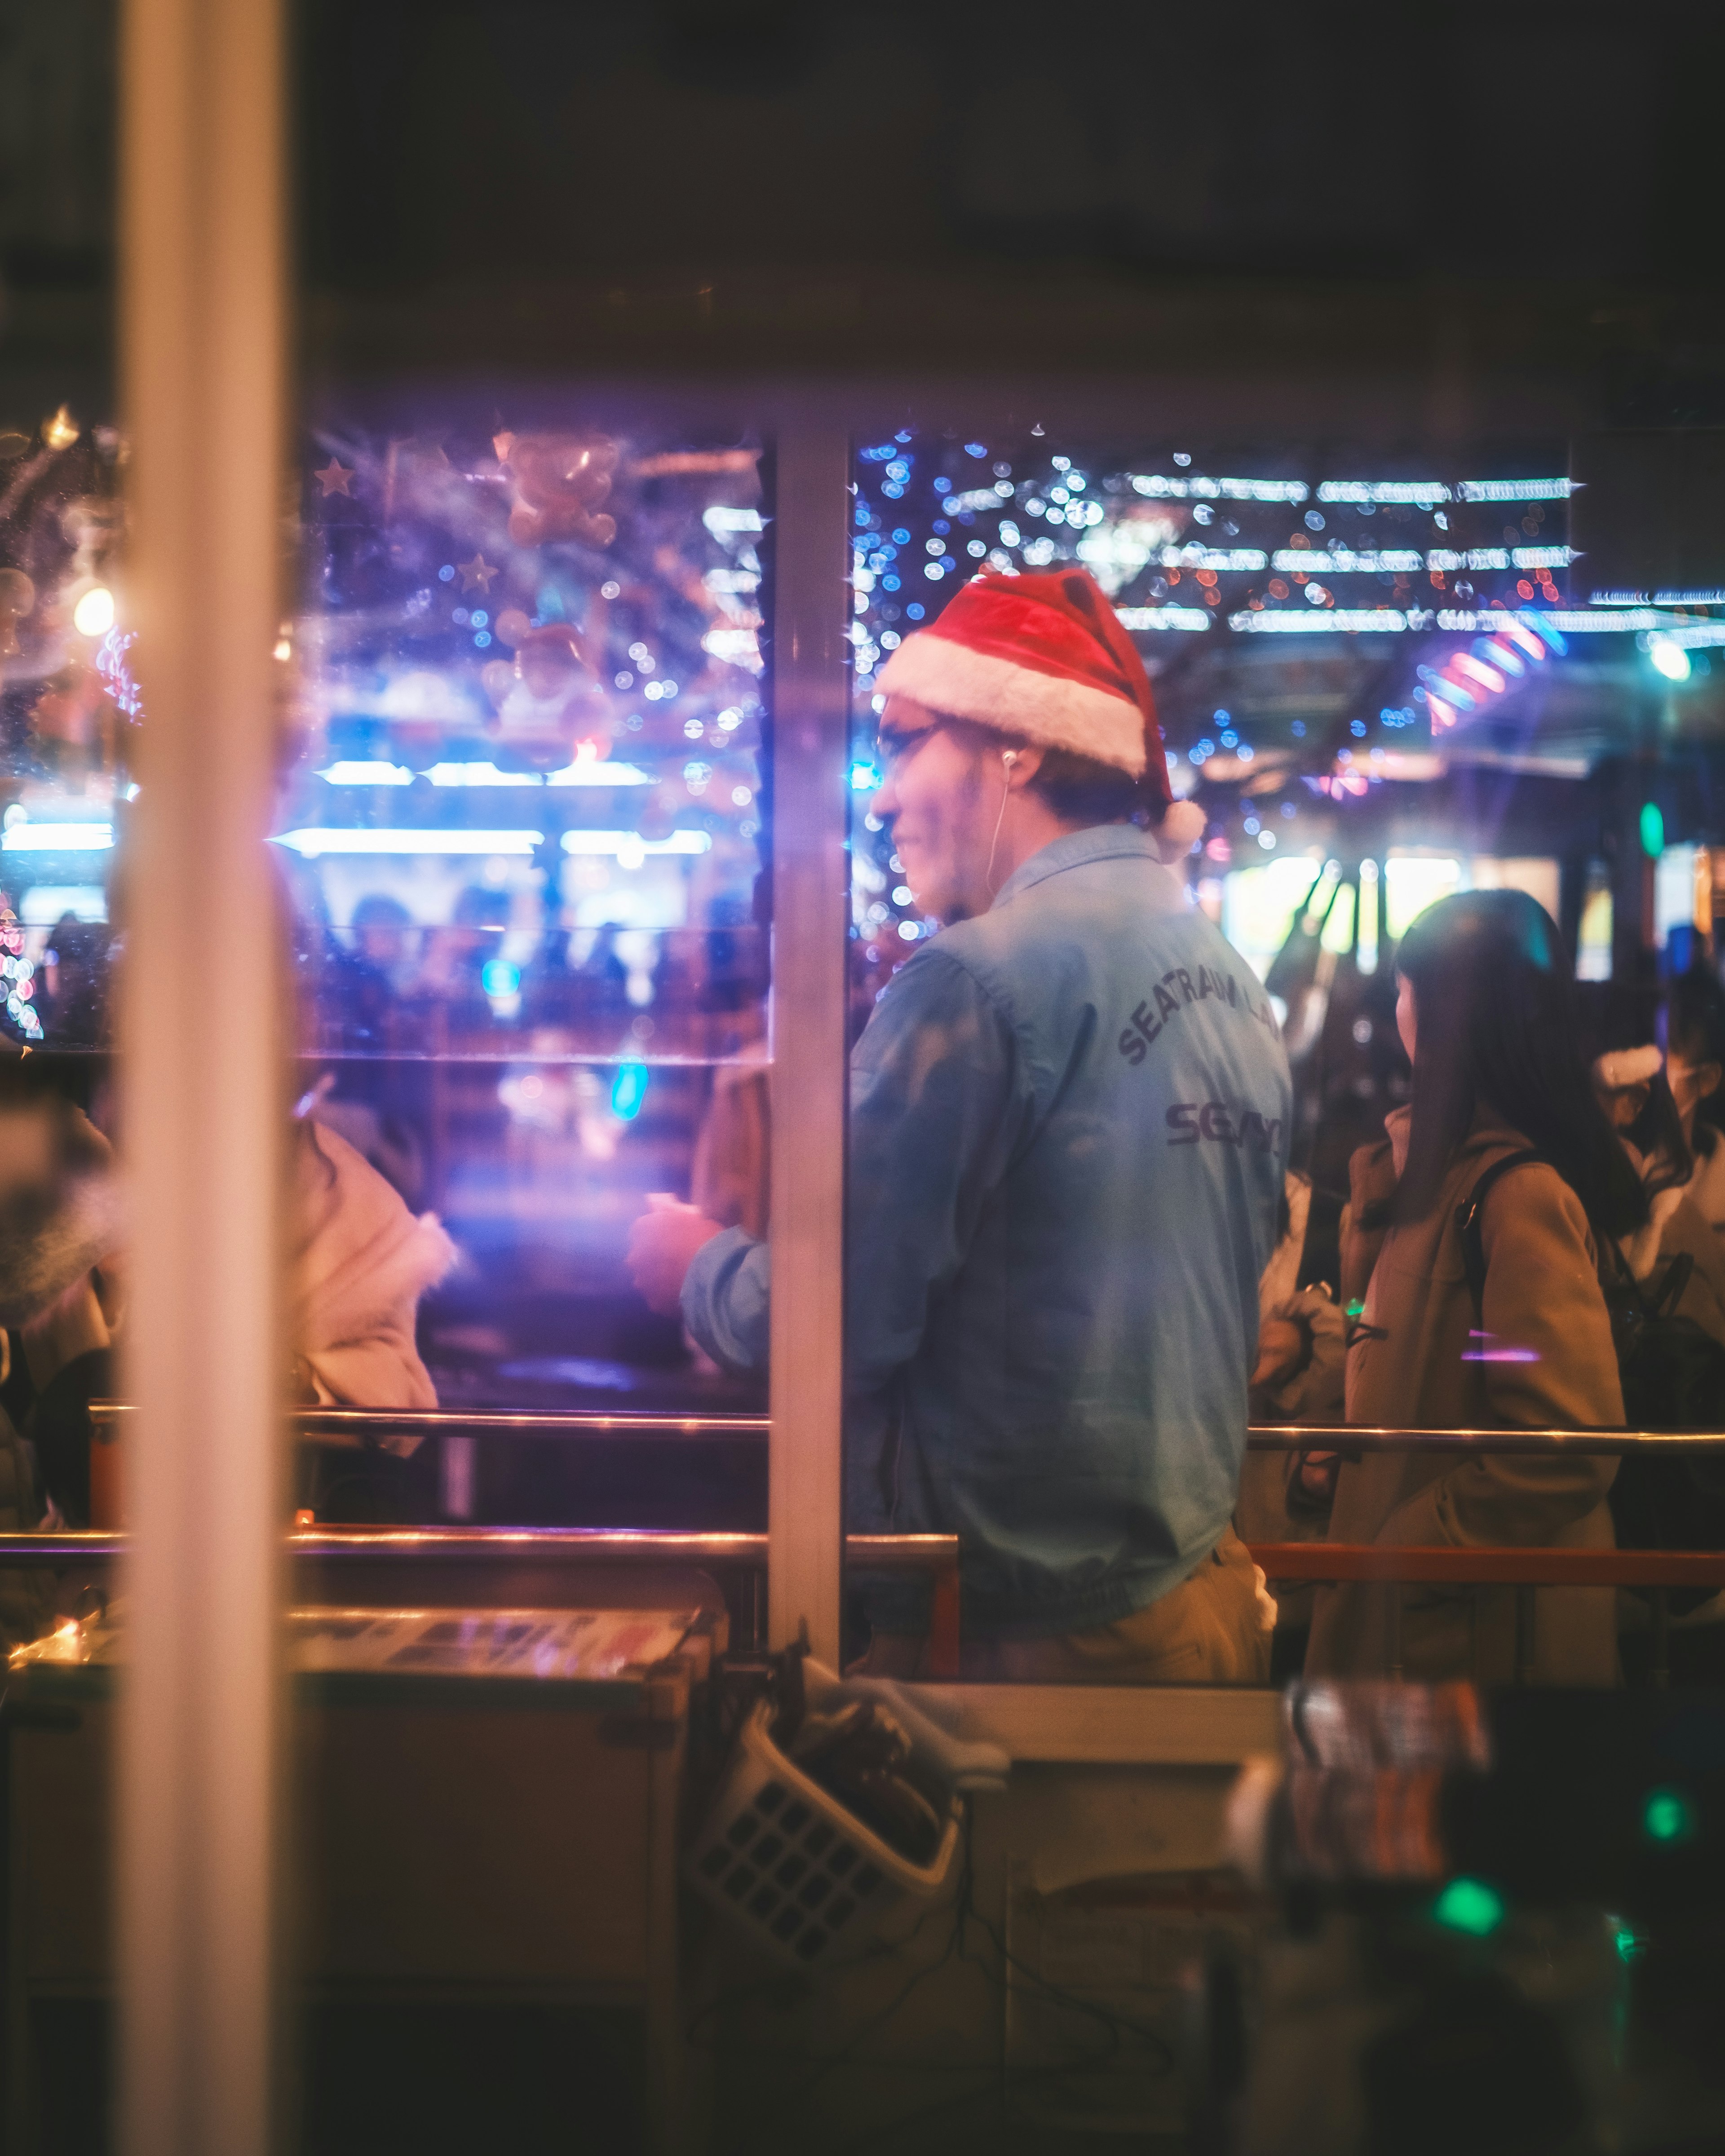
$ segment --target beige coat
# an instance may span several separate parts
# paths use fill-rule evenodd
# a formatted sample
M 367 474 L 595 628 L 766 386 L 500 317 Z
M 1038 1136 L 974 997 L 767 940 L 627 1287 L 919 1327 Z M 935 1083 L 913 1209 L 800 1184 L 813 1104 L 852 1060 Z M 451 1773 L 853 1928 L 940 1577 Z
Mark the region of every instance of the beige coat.
M 1527 1164 L 1502 1177 L 1486 1201 L 1481 1222 L 1486 1266 L 1482 1316 L 1475 1316 L 1455 1214 L 1488 1165 L 1527 1142 L 1482 1116 L 1455 1158 L 1435 1207 L 1425 1219 L 1374 1234 L 1360 1224 L 1368 1205 L 1389 1199 L 1405 1152 L 1408 1111 L 1387 1118 L 1389 1142 L 1360 1150 L 1352 1162 L 1352 1224 L 1343 1253 L 1343 1299 L 1365 1302 L 1348 1361 L 1347 1420 L 1358 1425 L 1577 1427 L 1620 1425 L 1624 1408 L 1594 1241 L 1579 1199 L 1550 1167 Z M 1367 1454 L 1341 1466 L 1330 1524 L 1333 1541 L 1402 1546 L 1502 1545 L 1606 1548 L 1615 1543 L 1607 1494 L 1618 1463 L 1608 1455 L 1546 1459 L 1409 1453 Z M 1404 1587 L 1401 1592 L 1403 1663 L 1408 1677 L 1430 1680 L 1474 1673 L 1469 1600 L 1477 1595 L 1478 1673 L 1485 1681 L 1507 1681 L 1514 1661 L 1514 1589 Z M 1540 1589 L 1537 1602 L 1536 1676 L 1542 1684 L 1611 1685 L 1619 1675 L 1611 1589 Z M 1383 1676 L 1387 1663 L 1387 1587 L 1361 1584 L 1320 1589 L 1306 1666 L 1309 1675 Z

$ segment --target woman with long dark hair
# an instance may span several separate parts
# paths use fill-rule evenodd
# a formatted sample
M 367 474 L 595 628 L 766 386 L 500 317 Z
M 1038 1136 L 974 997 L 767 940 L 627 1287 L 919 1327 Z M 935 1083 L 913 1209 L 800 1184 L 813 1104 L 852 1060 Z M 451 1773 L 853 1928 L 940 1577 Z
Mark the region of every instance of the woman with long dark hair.
M 1398 1024 L 1414 1070 L 1412 1102 L 1386 1119 L 1387 1140 L 1356 1153 L 1343 1268 L 1343 1301 L 1359 1312 L 1347 1362 L 1347 1419 L 1359 1425 L 1579 1427 L 1620 1425 L 1624 1409 L 1601 1274 L 1607 1240 L 1633 1233 L 1648 1215 L 1642 1183 L 1594 1093 L 1578 1042 L 1570 966 L 1555 923 L 1531 896 L 1494 890 L 1442 900 L 1416 920 L 1398 951 Z M 1609 1456 L 1532 1457 L 1418 1452 L 1371 1455 L 1340 1466 L 1329 1532 L 1337 1541 L 1399 1546 L 1517 1545 L 1609 1548 L 1614 1539 L 1607 1495 L 1617 1464 Z M 1320 1590 L 1307 1656 L 1308 1674 L 1384 1675 L 1392 1658 L 1391 1597 L 1399 1597 L 1400 1662 L 1409 1677 L 1509 1677 L 1515 1659 L 1514 1590 L 1355 1585 Z M 1611 1589 L 1540 1589 L 1536 1624 L 1535 1674 L 1543 1683 L 1611 1684 L 1618 1673 Z
M 1709 965 L 1698 964 L 1672 983 L 1664 1012 L 1665 1070 L 1684 1139 L 1695 1163 L 1686 1191 L 1715 1234 L 1725 1238 L 1725 990 Z

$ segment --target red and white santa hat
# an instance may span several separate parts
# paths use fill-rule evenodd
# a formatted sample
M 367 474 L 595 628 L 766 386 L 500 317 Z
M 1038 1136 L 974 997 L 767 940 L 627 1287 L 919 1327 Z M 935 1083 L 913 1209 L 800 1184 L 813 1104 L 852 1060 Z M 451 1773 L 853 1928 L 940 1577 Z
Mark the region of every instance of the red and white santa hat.
M 878 690 L 906 696 L 932 710 L 1046 748 L 1067 750 L 1139 780 L 1164 859 L 1178 858 L 1201 836 L 1205 819 L 1194 803 L 1173 801 L 1152 689 L 1140 657 L 1107 598 L 1087 571 L 1074 567 L 1040 574 L 1011 575 L 986 572 L 959 588 L 934 624 L 907 637 L 875 677 Z

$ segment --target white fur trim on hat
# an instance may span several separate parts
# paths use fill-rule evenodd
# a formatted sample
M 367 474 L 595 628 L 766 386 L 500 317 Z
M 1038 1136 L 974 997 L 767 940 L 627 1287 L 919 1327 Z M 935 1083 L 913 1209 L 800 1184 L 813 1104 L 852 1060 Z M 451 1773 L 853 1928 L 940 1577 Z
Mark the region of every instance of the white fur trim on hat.
M 1144 719 L 1137 705 L 1123 696 L 977 651 L 931 630 L 909 636 L 876 675 L 876 690 L 905 695 L 935 711 L 1046 747 L 1066 750 L 1141 778 L 1146 768 Z
M 1174 799 L 1151 834 L 1160 858 L 1166 865 L 1173 865 L 1190 854 L 1193 846 L 1203 835 L 1208 820 L 1203 809 L 1195 803 L 1186 799 Z

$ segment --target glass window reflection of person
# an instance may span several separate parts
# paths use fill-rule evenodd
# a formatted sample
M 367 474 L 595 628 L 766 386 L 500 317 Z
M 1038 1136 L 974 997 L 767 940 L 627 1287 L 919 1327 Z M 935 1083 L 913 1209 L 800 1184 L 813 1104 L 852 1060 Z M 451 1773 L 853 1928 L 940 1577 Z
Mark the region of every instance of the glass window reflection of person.
M 892 978 L 852 1055 L 847 1252 L 847 1522 L 851 1530 L 955 1532 L 961 1539 L 967 1673 L 1025 1681 L 1264 1681 L 1271 1605 L 1229 1522 L 1239 1482 L 1261 1272 L 1273 1245 L 1290 1128 L 1288 1070 L 1267 1001 L 1253 975 L 1167 871 L 1203 830 L 1199 810 L 1170 800 L 1165 753 L 1143 666 L 1099 588 L 1081 571 L 981 578 L 959 590 L 937 624 L 907 639 L 881 674 L 884 783 L 875 803 L 920 908 L 944 924 Z M 768 1245 L 664 1200 L 635 1227 L 630 1262 L 649 1302 L 681 1312 L 694 1337 L 723 1364 L 760 1368 L 767 1358 Z M 922 1616 L 915 1589 L 880 1580 L 870 1587 L 871 1667 L 901 1675 L 916 1668 Z

